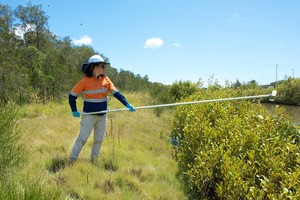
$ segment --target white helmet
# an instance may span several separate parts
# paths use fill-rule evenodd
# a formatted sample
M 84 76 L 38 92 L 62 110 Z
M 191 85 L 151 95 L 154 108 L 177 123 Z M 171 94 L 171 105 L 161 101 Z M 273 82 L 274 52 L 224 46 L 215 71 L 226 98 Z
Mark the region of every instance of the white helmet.
M 88 75 L 89 74 L 91 74 L 94 68 L 94 65 L 92 64 L 97 63 L 104 63 L 106 65 L 110 65 L 110 63 L 105 62 L 103 58 L 99 55 L 94 55 L 90 57 L 88 62 L 87 64 L 83 64 L 82 67 L 82 72 Z
M 99 55 L 94 55 L 90 57 L 88 63 L 88 64 L 95 63 L 102 63 L 109 64 L 105 62 L 103 58 Z

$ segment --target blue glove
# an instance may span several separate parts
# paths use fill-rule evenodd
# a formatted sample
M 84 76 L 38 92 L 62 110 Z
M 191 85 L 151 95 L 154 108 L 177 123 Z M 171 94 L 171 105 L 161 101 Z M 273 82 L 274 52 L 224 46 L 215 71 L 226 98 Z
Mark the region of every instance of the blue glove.
M 73 111 L 72 113 L 74 117 L 80 117 L 80 113 L 77 111 Z
M 135 110 L 135 108 L 129 103 L 125 106 L 130 110 L 128 111 L 134 112 Z

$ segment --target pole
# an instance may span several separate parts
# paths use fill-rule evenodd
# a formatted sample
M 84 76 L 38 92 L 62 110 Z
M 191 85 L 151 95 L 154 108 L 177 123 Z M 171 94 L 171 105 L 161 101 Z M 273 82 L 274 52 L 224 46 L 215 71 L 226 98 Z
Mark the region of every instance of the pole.
M 278 63 L 276 66 L 276 86 L 277 84 L 277 71 Z
M 144 109 L 149 109 L 163 107 L 167 107 L 185 105 L 197 104 L 206 103 L 219 102 L 237 100 L 251 99 L 262 98 L 266 98 L 266 97 L 270 98 L 270 101 L 272 101 L 276 95 L 277 93 L 276 89 L 275 91 L 274 89 L 271 94 L 262 95 L 250 96 L 238 97 L 232 98 L 214 99 L 210 100 L 206 100 L 187 102 L 177 103 L 165 104 L 155 105 L 145 106 L 135 107 L 135 110 Z M 100 114 L 104 113 L 113 112 L 123 111 L 127 111 L 130 109 L 126 108 L 121 108 L 122 109 L 103 110 L 105 111 L 91 112 L 87 113 L 83 112 L 80 114 L 83 115 Z

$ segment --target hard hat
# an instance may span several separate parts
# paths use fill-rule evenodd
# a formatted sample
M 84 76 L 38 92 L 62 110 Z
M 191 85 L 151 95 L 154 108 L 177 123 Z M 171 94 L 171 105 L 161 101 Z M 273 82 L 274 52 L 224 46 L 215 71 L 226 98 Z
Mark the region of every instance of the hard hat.
M 92 64 L 97 63 L 104 63 L 106 65 L 110 65 L 110 63 L 105 62 L 103 58 L 99 55 L 94 55 L 89 58 L 88 63 L 82 65 L 82 72 L 88 75 L 89 76 L 93 75 L 92 74 L 93 68 L 94 70 L 94 65 Z
M 94 55 L 89 58 L 88 64 L 95 63 L 103 63 L 108 64 L 110 63 L 106 63 L 103 58 L 99 55 Z

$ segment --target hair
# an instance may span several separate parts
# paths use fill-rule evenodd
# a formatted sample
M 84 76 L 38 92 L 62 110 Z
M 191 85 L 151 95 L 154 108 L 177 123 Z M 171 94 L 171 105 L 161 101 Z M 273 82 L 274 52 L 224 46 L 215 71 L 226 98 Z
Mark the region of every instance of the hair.
M 85 76 L 92 77 L 93 76 L 93 72 L 95 65 L 95 63 L 91 63 L 93 64 L 89 64 L 91 65 L 89 66 L 88 67 L 85 74 L 87 75 Z

